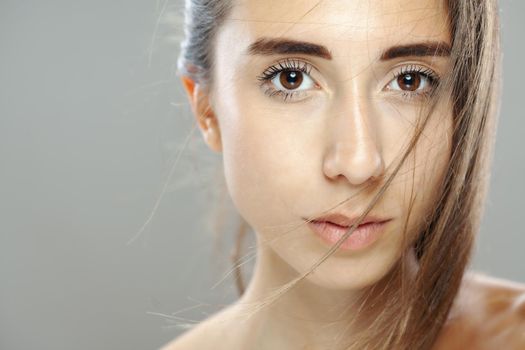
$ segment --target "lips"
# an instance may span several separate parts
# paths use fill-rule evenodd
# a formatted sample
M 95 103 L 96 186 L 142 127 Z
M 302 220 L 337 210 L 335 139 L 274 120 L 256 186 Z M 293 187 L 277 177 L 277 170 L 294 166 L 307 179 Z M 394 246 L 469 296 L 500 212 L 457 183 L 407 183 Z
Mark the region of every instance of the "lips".
M 356 217 L 352 219 L 342 214 L 332 214 L 320 217 L 310 221 L 321 223 L 326 222 L 337 225 L 343 227 L 348 228 L 358 221 L 359 217 Z M 382 223 L 390 220 L 389 219 L 385 219 L 368 216 L 361 221 L 360 226 L 365 224 L 372 223 Z
M 343 250 L 361 250 L 371 245 L 381 237 L 386 228 L 387 223 L 393 219 L 386 219 L 369 216 L 366 216 L 362 221 L 358 227 L 340 244 L 339 248 Z M 347 233 L 349 228 L 358 221 L 359 217 L 354 218 L 350 218 L 342 214 L 333 214 L 320 217 L 313 220 L 307 221 L 310 228 L 321 240 L 330 245 L 334 245 Z

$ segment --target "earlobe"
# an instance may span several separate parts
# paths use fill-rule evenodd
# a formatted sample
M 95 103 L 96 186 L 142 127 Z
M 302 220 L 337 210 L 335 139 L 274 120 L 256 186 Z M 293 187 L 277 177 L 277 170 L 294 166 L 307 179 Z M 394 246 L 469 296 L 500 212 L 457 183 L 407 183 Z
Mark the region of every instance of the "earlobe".
M 220 152 L 222 151 L 222 146 L 220 130 L 218 121 L 211 107 L 209 94 L 196 82 L 189 77 L 183 76 L 181 79 L 182 83 L 188 97 L 194 117 L 195 117 L 204 139 L 206 143 L 213 151 Z
M 218 152 L 222 152 L 222 143 L 220 130 L 219 126 L 218 121 L 213 112 L 207 112 L 213 115 L 204 117 L 203 123 L 206 125 L 202 126 L 201 122 L 199 122 L 199 126 L 201 130 L 203 136 L 206 143 L 213 151 Z

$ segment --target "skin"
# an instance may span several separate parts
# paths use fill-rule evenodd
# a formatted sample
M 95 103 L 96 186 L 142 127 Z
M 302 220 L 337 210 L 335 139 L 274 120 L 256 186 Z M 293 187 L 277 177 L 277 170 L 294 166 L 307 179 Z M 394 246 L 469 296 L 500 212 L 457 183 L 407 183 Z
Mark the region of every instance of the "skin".
M 402 255 L 403 247 L 414 239 L 421 224 L 432 208 L 439 185 L 445 173 L 451 147 L 452 108 L 446 96 L 439 100 L 415 149 L 370 215 L 390 220 L 378 241 L 359 251 L 337 251 L 301 283 L 262 311 L 253 314 L 250 307 L 274 290 L 308 270 L 330 248 L 306 226 L 305 220 L 336 211 L 355 218 L 363 212 L 383 181 L 398 163 L 421 118 L 421 111 L 428 101 L 425 94 L 431 90 L 430 80 L 418 73 L 412 73 L 423 79 L 415 94 L 404 90 L 395 76 L 412 66 L 441 78 L 450 69 L 448 56 L 407 56 L 381 61 L 382 54 L 393 46 L 429 42 L 451 43 L 444 9 L 432 0 L 365 1 L 353 0 L 320 1 L 300 0 L 275 1 L 239 0 L 216 36 L 215 63 L 211 86 L 203 86 L 185 76 L 182 80 L 205 141 L 211 149 L 222 154 L 228 190 L 239 212 L 256 232 L 258 245 L 256 266 L 247 291 L 238 302 L 204 322 L 163 349 L 313 349 L 340 348 L 362 324 L 349 325 L 356 310 L 354 305 L 364 288 L 382 281 Z M 479 340 L 491 339 L 491 343 L 525 345 L 525 338 L 503 326 L 524 327 L 524 286 L 467 274 L 465 280 L 436 349 L 462 349 L 475 343 L 477 349 L 490 343 Z M 267 69 L 287 59 L 312 67 L 294 97 L 269 96 L 266 92 L 281 88 L 276 79 L 262 83 L 257 79 Z M 246 49 L 261 37 L 300 40 L 326 46 L 332 59 L 303 54 L 249 54 Z M 418 270 L 413 251 L 409 248 L 404 257 L 413 274 Z

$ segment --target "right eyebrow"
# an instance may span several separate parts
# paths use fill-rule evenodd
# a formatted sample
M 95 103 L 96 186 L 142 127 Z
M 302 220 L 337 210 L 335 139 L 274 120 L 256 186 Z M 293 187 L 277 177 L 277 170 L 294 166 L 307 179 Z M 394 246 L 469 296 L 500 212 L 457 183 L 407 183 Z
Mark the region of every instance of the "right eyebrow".
M 253 55 L 263 55 L 286 54 L 301 54 L 315 56 L 330 60 L 333 58 L 329 50 L 324 46 L 317 44 L 289 39 L 259 38 L 248 47 L 247 52 Z

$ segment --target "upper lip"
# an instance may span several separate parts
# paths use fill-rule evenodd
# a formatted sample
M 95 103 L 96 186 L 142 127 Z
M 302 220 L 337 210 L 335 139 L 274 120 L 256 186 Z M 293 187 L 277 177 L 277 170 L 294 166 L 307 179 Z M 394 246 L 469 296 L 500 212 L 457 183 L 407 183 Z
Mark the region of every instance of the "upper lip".
M 335 213 L 319 217 L 309 221 L 312 222 L 327 222 L 335 224 L 339 226 L 346 227 L 350 227 L 359 220 L 359 216 L 351 218 L 343 214 Z M 380 218 L 372 216 L 367 216 L 361 221 L 360 225 L 371 223 L 380 223 L 385 222 L 391 220 L 389 219 Z

